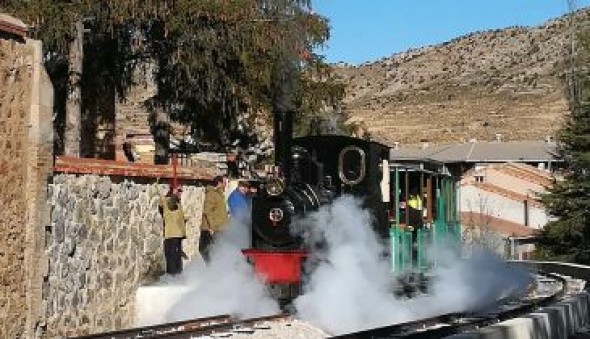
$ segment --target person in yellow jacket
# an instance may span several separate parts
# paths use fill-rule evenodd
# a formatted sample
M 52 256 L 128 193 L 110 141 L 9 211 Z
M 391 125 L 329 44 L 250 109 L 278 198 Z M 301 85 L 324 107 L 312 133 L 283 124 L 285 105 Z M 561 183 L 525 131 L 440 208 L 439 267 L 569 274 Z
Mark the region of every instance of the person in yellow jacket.
M 415 229 L 422 228 L 423 224 L 422 216 L 423 214 L 423 202 L 418 190 L 414 188 L 411 192 L 407 204 L 409 208 L 408 212 L 409 212 L 409 225 Z
M 164 250 L 166 261 L 166 272 L 173 275 L 181 273 L 183 268 L 182 261 L 182 257 L 184 253 L 182 249 L 182 240 L 186 238 L 186 227 L 184 214 L 180 202 L 180 193 L 176 191 L 177 192 L 172 192 L 165 197 L 161 198 L 160 206 L 164 222 Z
M 215 237 L 217 233 L 225 229 L 229 221 L 224 191 L 225 189 L 225 178 L 221 176 L 217 176 L 212 180 L 212 185 L 205 188 L 205 193 L 199 242 L 199 251 L 205 262 L 209 262 L 210 258 L 210 246 L 215 241 Z

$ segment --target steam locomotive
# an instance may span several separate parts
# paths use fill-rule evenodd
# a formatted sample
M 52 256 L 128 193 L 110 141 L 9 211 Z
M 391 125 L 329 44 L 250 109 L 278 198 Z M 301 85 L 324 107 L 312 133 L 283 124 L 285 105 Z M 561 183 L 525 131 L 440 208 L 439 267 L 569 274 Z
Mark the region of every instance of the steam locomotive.
M 278 289 L 277 296 L 288 301 L 298 294 L 304 275 L 303 265 L 310 251 L 299 236 L 293 234 L 291 227 L 293 220 L 332 202 L 338 196 L 349 194 L 362 199 L 364 206 L 373 215 L 373 230 L 388 246 L 388 255 L 394 274 L 417 269 L 425 269 L 433 263 L 427 261 L 427 249 L 434 243 L 443 241 L 460 243 L 460 227 L 457 217 L 456 201 L 457 181 L 447 170 L 444 165 L 428 159 L 406 159 L 396 156 L 395 151 L 388 146 L 372 141 L 339 135 L 323 135 L 291 138 L 292 112 L 275 115 L 275 165 L 270 173 L 257 183 L 257 194 L 253 197 L 251 248 L 242 251 L 268 284 Z M 424 203 L 419 215 L 420 223 L 411 222 L 408 207 L 406 203 L 411 191 L 418 192 Z

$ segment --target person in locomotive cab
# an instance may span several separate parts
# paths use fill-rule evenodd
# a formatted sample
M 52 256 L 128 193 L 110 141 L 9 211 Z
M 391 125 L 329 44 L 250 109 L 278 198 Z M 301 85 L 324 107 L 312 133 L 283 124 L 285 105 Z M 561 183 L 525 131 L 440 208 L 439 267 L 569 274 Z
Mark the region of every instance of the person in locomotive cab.
M 199 251 L 205 262 L 209 262 L 210 258 L 210 254 L 209 252 L 211 244 L 215 241 L 216 234 L 224 229 L 228 223 L 228 214 L 226 204 L 224 190 L 225 192 L 226 182 L 224 176 L 218 176 L 213 179 L 211 186 L 207 186 L 205 190 L 205 194 L 199 241 Z
M 173 190 L 164 197 L 161 198 L 160 207 L 164 222 L 164 252 L 166 260 L 166 272 L 173 275 L 181 273 L 183 268 L 182 262 L 182 258 L 184 255 L 182 248 L 182 240 L 186 238 L 186 232 L 185 217 L 180 202 L 180 192 L 177 190 Z
M 248 182 L 241 180 L 238 184 L 237 188 L 229 195 L 228 200 L 228 205 L 231 218 L 244 218 L 244 220 L 248 220 L 250 218 L 251 204 L 250 186 Z
M 423 213 L 422 211 L 423 207 L 423 202 L 418 190 L 414 188 L 410 193 L 409 198 L 407 202 L 409 216 L 409 225 L 416 229 L 423 227 L 423 221 L 422 217 Z

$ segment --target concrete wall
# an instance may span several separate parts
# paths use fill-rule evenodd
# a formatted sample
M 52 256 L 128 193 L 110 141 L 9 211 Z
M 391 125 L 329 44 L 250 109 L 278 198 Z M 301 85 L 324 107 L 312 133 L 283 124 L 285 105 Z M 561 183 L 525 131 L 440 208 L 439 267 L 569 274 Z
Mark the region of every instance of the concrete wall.
M 159 199 L 168 189 L 167 185 L 155 184 L 155 179 L 150 183 L 139 183 L 108 176 L 63 174 L 55 176 L 49 188 L 50 201 L 52 206 L 51 225 L 47 234 L 47 251 L 49 271 L 45 288 L 47 311 L 47 337 L 77 335 L 112 330 L 132 326 L 134 319 L 134 298 L 136 289 L 143 283 L 149 283 L 162 274 L 165 266 L 163 253 L 162 220 L 157 208 Z M 184 185 L 182 199 L 183 208 L 189 219 L 187 225 L 188 235 L 184 242 L 185 252 L 192 258 L 198 257 L 198 241 L 202 205 L 203 191 L 201 187 Z
M 52 164 L 52 128 L 53 88 L 42 65 L 42 52 L 40 42 L 31 40 L 0 40 L 0 206 L 0 279 L 0 338 L 32 337 L 41 332 L 43 327 L 42 283 L 46 265 L 43 255 L 44 233 L 43 229 L 48 217 L 45 201 L 46 183 Z

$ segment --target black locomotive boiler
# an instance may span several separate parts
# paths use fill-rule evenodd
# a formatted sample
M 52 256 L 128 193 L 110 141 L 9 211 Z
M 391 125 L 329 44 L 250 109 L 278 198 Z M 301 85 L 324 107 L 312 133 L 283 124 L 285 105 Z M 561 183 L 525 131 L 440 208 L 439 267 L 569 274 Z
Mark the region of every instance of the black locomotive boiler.
M 327 204 L 340 195 L 347 194 L 362 198 L 365 207 L 370 210 L 375 220 L 373 227 L 377 233 L 385 239 L 389 236 L 387 208 L 383 198 L 382 183 L 384 178 L 383 167 L 388 171 L 387 163 L 389 148 L 379 143 L 345 136 L 329 135 L 295 138 L 292 143 L 287 172 L 271 174 L 260 186 L 253 200 L 252 213 L 252 248 L 267 250 L 299 250 L 304 248 L 299 238 L 293 235 L 289 227 L 294 217 L 300 217 Z

